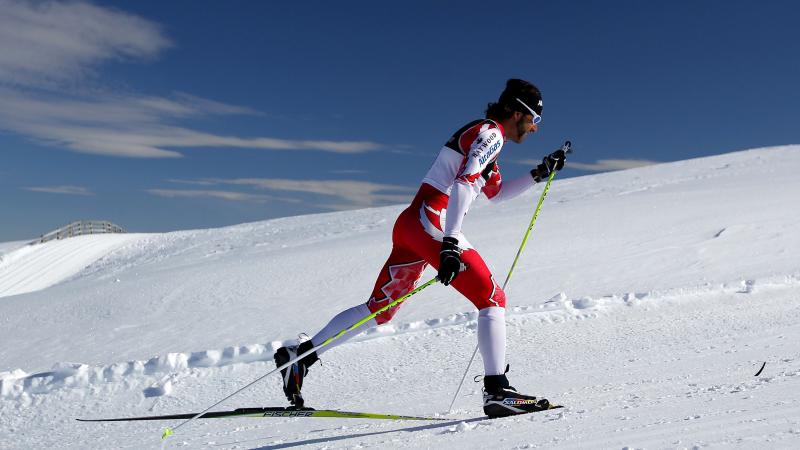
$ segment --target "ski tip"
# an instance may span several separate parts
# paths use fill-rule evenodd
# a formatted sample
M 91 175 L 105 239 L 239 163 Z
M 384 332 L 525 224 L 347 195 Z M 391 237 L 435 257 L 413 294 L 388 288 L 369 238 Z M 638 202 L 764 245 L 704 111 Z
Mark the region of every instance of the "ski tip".
M 165 439 L 173 434 L 173 430 L 171 428 L 167 427 L 168 428 L 165 428 L 161 438 L 163 440 Z

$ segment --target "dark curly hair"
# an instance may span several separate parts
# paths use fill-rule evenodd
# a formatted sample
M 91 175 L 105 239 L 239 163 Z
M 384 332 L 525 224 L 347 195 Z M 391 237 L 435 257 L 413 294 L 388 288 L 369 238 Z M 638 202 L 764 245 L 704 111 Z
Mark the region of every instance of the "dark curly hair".
M 488 103 L 485 113 L 486 117 L 500 120 L 504 120 L 511 116 L 516 110 L 527 114 L 530 112 L 517 99 L 534 109 L 540 116 L 542 112 L 541 93 L 537 87 L 530 82 L 520 79 L 508 79 L 504 90 L 501 94 L 497 102 Z

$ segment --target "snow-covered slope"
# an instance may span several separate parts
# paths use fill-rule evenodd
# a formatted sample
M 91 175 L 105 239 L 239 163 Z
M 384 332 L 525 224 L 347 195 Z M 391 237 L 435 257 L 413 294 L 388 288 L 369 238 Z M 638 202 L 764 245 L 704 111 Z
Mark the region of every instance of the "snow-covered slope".
M 194 423 L 168 440 L 169 445 L 193 448 L 377 447 L 530 448 L 686 447 L 712 445 L 748 448 L 792 448 L 800 445 L 800 283 L 800 209 L 795 206 L 800 195 L 800 145 L 747 151 L 554 182 L 532 237 L 508 288 L 509 377 L 515 387 L 567 405 L 563 410 L 492 421 L 465 419 L 480 416 L 480 384 L 469 383 L 450 415 L 445 412 L 475 342 L 474 310 L 451 289 L 435 285 L 407 303 L 392 323 L 327 353 L 322 364 L 312 367 L 305 389 L 311 406 L 407 414 L 441 414 L 450 421 L 430 425 L 311 419 L 246 419 Z M 0 298 L 0 400 L 0 448 L 62 447 L 143 448 L 159 446 L 159 424 L 81 424 L 73 418 L 198 411 L 271 369 L 272 350 L 301 332 L 313 333 L 342 308 L 364 301 L 390 248 L 390 229 L 403 205 L 390 207 L 280 219 L 225 228 L 138 236 L 91 256 L 91 265 L 71 257 L 58 265 L 74 269 L 68 277 L 39 274 L 42 278 L 65 281 L 37 292 Z M 464 230 L 498 277 L 503 279 L 541 191 L 537 189 L 502 205 L 479 204 L 471 211 Z M 278 405 L 285 403 L 275 376 L 228 402 L 227 407 Z M 5 258 L 1 271 L 20 270 L 21 258 Z M 764 373 L 753 376 L 765 360 Z
M 0 297 L 22 294 L 41 290 L 66 280 L 114 249 L 141 236 L 136 234 L 103 234 L 79 236 L 62 240 L 56 240 L 41 244 L 25 245 L 4 253 L 0 250 Z
M 14 241 L 10 242 L 4 242 L 0 243 L 0 262 L 5 255 L 26 245 L 30 241 Z

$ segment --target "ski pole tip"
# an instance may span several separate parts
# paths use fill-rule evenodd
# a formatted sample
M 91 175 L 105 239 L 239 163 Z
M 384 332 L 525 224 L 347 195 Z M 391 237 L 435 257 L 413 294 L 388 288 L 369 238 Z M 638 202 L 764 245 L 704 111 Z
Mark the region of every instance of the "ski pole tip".
M 161 438 L 162 440 L 165 439 L 173 434 L 173 430 L 171 428 L 167 427 L 168 428 L 165 428 Z

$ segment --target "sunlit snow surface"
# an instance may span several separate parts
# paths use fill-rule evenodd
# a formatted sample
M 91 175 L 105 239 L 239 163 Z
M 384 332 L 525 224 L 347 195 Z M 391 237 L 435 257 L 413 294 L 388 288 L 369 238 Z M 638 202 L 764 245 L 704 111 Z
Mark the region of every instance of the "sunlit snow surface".
M 446 410 L 475 343 L 475 314 L 470 304 L 451 289 L 436 285 L 408 301 L 392 322 L 327 353 L 310 371 L 303 390 L 310 406 L 409 415 L 438 415 L 452 420 L 432 424 L 325 419 L 242 419 L 199 421 L 179 430 L 165 442 L 168 448 L 694 448 L 800 448 L 800 192 L 800 145 L 753 150 L 554 182 L 527 247 L 508 287 L 509 380 L 520 390 L 567 406 L 561 410 L 490 421 L 482 420 L 480 385 L 470 381 L 482 364 L 477 362 L 452 414 Z M 0 286 L 27 285 L 30 293 L 0 296 L 0 448 L 160 448 L 161 427 L 178 423 L 79 423 L 73 419 L 199 411 L 272 369 L 272 352 L 282 342 L 303 332 L 314 333 L 341 309 L 365 301 L 388 252 L 393 221 L 404 205 L 280 219 L 216 229 L 141 235 L 91 237 L 44 244 L 37 248 L 0 243 Z M 501 281 L 505 278 L 542 186 L 500 206 L 481 201 L 471 211 L 463 229 Z M 220 408 L 284 405 L 277 376 L 268 378 Z
M 0 246 L 0 297 L 23 294 L 44 289 L 65 280 L 78 273 L 85 267 L 121 245 L 136 239 L 140 235 L 132 234 L 109 234 L 105 235 L 86 235 L 35 245 L 7 245 L 7 252 Z

